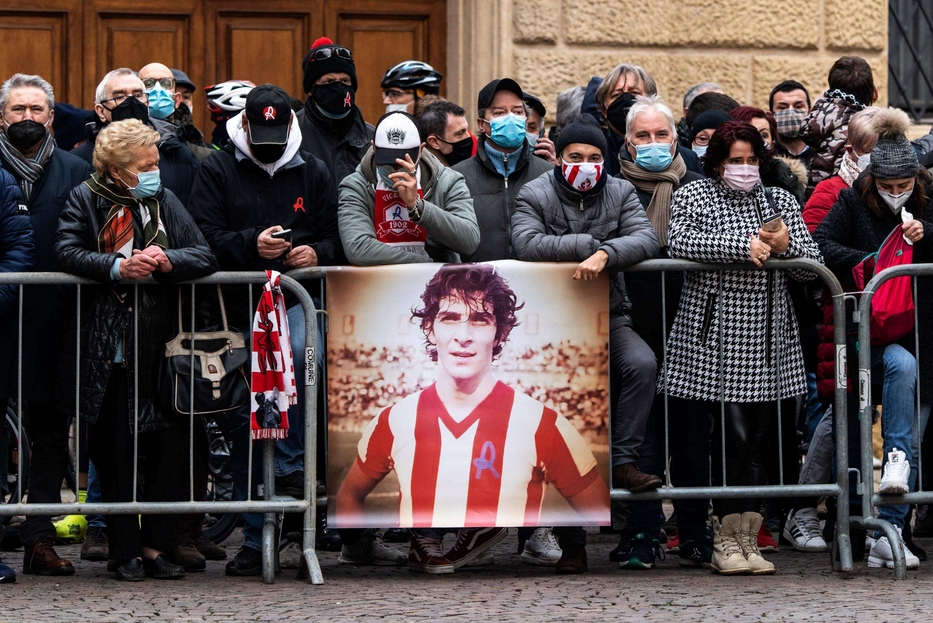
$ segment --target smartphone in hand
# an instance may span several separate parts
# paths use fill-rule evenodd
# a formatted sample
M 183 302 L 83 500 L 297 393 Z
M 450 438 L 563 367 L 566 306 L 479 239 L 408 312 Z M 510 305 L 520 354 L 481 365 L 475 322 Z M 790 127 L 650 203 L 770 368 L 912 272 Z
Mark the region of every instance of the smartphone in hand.
M 782 216 L 779 214 L 773 214 L 764 218 L 761 227 L 761 229 L 770 233 L 774 233 L 780 230 L 783 224 Z
M 292 229 L 285 229 L 271 234 L 270 233 L 270 237 L 277 239 L 282 239 L 286 240 L 291 247 L 292 241 Z

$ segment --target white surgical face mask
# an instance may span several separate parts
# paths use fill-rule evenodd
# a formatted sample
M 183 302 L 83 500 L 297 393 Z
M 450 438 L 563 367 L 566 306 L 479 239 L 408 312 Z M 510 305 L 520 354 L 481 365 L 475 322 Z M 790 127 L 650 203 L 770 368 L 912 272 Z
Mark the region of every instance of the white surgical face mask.
M 870 164 L 871 160 L 871 156 L 870 152 L 858 157 L 856 162 L 860 171 L 865 171 Z
M 408 104 L 387 104 L 386 107 L 386 114 L 393 112 L 408 112 Z
M 878 189 L 879 194 L 892 211 L 897 214 L 910 198 L 914 189 L 912 187 L 911 189 L 902 193 L 895 195 Z

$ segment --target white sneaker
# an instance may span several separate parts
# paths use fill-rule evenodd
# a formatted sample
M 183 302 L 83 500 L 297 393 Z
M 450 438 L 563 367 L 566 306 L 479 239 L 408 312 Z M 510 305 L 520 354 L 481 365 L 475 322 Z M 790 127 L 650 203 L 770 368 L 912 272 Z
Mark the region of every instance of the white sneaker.
M 521 555 L 521 562 L 528 564 L 543 566 L 555 566 L 562 555 L 562 551 L 555 537 L 551 528 L 537 528 L 532 535 L 526 540 L 523 551 Z
M 824 552 L 829 550 L 822 536 L 818 513 L 816 508 L 805 508 L 797 511 L 790 511 L 783 533 L 786 539 L 790 541 L 795 549 L 802 552 Z
M 899 450 L 895 447 L 892 451 L 888 453 L 888 461 L 885 466 L 878 490 L 878 494 L 904 494 L 908 493 L 909 489 L 908 485 L 910 470 L 909 462 L 906 458 L 905 452 Z
M 867 565 L 871 568 L 879 568 L 884 567 L 894 569 L 894 559 L 890 544 L 886 536 L 882 536 L 878 540 L 873 540 Z M 904 551 L 906 564 L 907 569 L 917 569 L 920 565 L 920 559 L 909 550 L 900 536 L 900 542 Z M 901 529 L 897 528 L 898 535 L 901 535 Z

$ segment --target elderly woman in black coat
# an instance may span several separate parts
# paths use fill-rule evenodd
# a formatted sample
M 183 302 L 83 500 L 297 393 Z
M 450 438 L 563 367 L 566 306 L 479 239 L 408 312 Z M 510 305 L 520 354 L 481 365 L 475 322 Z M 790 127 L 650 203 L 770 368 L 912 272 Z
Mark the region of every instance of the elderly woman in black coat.
M 58 269 L 105 284 L 86 291 L 82 298 L 80 354 L 75 351 L 75 335 L 67 337 L 58 395 L 65 410 L 74 410 L 75 385 L 80 386 L 79 414 L 89 425 L 88 451 L 100 477 L 104 502 L 132 502 L 134 435 L 139 449 L 139 474 L 145 478 L 144 496 L 147 501 L 181 500 L 185 493 L 186 438 L 184 429 L 159 407 L 157 396 L 158 363 L 172 334 L 177 291 L 168 284 L 198 278 L 217 270 L 217 261 L 192 219 L 172 192 L 162 187 L 159 175 L 159 134 L 135 119 L 111 123 L 99 133 L 94 152 L 95 174 L 72 192 L 61 215 L 54 247 Z M 175 518 L 171 515 L 143 515 L 141 528 L 135 515 L 115 515 L 108 520 L 109 546 L 119 580 L 139 581 L 146 575 L 158 578 L 183 578 L 185 569 L 169 560 L 175 545 Z M 137 293 L 123 281 L 151 280 L 164 285 L 144 285 Z M 80 361 L 80 379 L 74 373 Z
M 913 263 L 933 262 L 933 219 L 933 178 L 919 164 L 916 153 L 905 135 L 911 121 L 903 111 L 890 108 L 878 112 L 872 122 L 879 137 L 871 153 L 871 163 L 849 188 L 842 190 L 836 203 L 814 232 L 828 266 L 848 291 L 857 291 L 851 272 L 865 257 L 877 251 L 893 231 L 898 230 L 913 244 Z M 902 494 L 915 488 L 917 440 L 921 436 L 930 412 L 932 375 L 930 375 L 930 311 L 933 307 L 933 291 L 922 277 L 918 284 L 918 309 L 920 334 L 921 410 L 916 412 L 918 384 L 914 333 L 892 343 L 871 346 L 873 380 L 881 380 L 882 434 L 884 444 L 885 466 L 878 490 L 879 494 Z M 871 567 L 894 567 L 892 551 L 887 539 L 876 532 L 868 562 Z M 879 507 L 879 517 L 890 522 L 900 531 L 904 528 L 908 504 Z M 850 414 L 850 459 L 858 446 L 857 410 L 859 402 L 854 394 L 849 398 Z M 907 568 L 918 568 L 920 559 L 908 550 Z M 919 417 L 920 426 L 914 426 Z

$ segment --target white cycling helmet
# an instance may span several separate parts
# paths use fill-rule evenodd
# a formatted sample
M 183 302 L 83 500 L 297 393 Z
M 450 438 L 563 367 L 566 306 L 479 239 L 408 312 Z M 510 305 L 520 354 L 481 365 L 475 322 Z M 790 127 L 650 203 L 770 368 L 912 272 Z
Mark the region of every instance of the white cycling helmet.
M 205 87 L 208 110 L 213 114 L 224 115 L 241 112 L 245 109 L 246 97 L 255 86 L 252 82 L 243 80 L 232 80 Z

